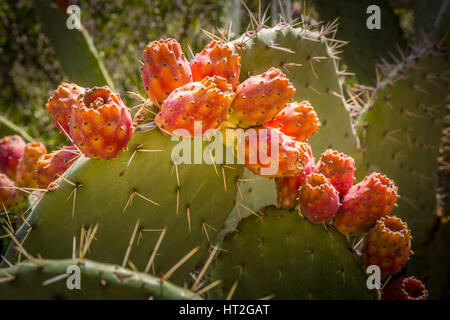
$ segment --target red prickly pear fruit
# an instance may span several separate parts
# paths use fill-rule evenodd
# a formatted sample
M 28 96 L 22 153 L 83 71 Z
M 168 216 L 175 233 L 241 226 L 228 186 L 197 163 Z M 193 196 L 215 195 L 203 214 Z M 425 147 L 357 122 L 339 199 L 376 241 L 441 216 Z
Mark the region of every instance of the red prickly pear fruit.
M 232 104 L 232 111 L 226 125 L 232 127 L 237 127 L 246 128 L 261 125 L 273 119 L 275 115 L 283 109 L 295 93 L 295 89 L 284 74 L 278 68 L 271 68 L 263 74 L 250 77 L 239 85 L 236 91 L 236 96 Z
M 294 177 L 283 177 L 275 179 L 277 194 L 277 203 L 279 208 L 292 209 L 296 207 L 298 203 L 299 189 L 303 180 L 298 177 L 300 176 L 296 176 Z
M 326 223 L 332 220 L 340 206 L 338 193 L 327 178 L 323 175 L 319 173 L 312 173 L 305 178 L 300 188 L 299 195 L 299 202 L 301 211 L 312 223 Z
M 232 85 L 233 90 L 235 90 L 239 82 L 240 68 L 240 59 L 239 55 L 235 54 L 229 46 L 218 41 L 214 40 L 206 46 L 201 52 L 197 54 L 190 63 L 190 67 L 192 71 L 193 81 L 200 81 L 207 76 L 220 76 L 226 79 L 228 83 Z
M 353 158 L 337 151 L 331 149 L 327 149 L 321 156 L 315 168 L 315 171 L 321 173 L 327 177 L 335 188 L 339 193 L 341 198 L 343 197 L 353 184 L 355 173 L 355 162 Z
M 37 166 L 37 180 L 39 188 L 46 189 L 50 183 L 57 179 L 61 175 L 71 166 L 80 155 L 76 148 L 73 146 L 66 146 L 61 149 L 45 155 L 41 157 L 38 161 Z
M 53 93 L 49 99 L 46 106 L 47 110 L 50 114 L 56 127 L 65 135 L 70 135 L 70 122 L 71 112 L 72 108 L 76 102 L 80 94 L 84 93 L 85 88 L 79 86 L 73 83 L 69 83 L 63 82 L 58 87 Z
M 149 43 L 146 47 L 143 54 L 144 64 L 141 70 L 142 77 L 147 95 L 154 104 L 160 107 L 171 92 L 177 88 L 186 84 L 192 81 L 192 76 L 189 63 L 182 51 L 181 46 L 175 39 L 169 39 L 154 41 Z
M 390 281 L 383 290 L 381 295 L 382 300 L 427 300 L 428 292 L 422 282 L 414 277 L 403 277 Z
M 298 141 L 307 141 L 316 131 L 320 126 L 320 122 L 316 112 L 308 101 L 303 101 L 299 103 L 297 102 L 288 103 L 285 108 L 275 115 L 274 119 L 269 121 L 264 125 L 273 127 L 278 129 L 285 134 L 292 137 Z
M 275 180 L 277 192 L 277 199 L 278 207 L 282 208 L 291 209 L 295 208 L 298 205 L 299 189 L 303 181 L 308 175 L 312 173 L 315 164 L 314 159 L 310 145 L 306 143 L 301 142 L 297 142 L 300 152 L 301 169 L 296 176 L 276 178 Z
M 380 218 L 370 230 L 365 238 L 362 253 L 362 258 L 363 262 L 366 266 L 375 265 L 379 266 L 382 278 L 398 273 L 409 259 L 411 246 L 411 236 L 406 223 L 397 217 L 385 216 Z
M 26 144 L 24 140 L 20 136 L 16 135 L 8 136 L 0 139 L 0 172 L 2 172 L 9 176 L 13 180 L 15 180 L 16 176 L 17 167 L 19 162 L 23 155 Z
M 0 210 L 8 209 L 14 207 L 20 200 L 20 195 L 18 190 L 13 187 L 15 187 L 15 183 L 5 174 L 4 173 L 0 173 Z
M 76 104 L 72 110 L 71 119 L 71 135 L 73 142 L 83 154 L 90 158 L 101 159 L 108 159 L 115 158 L 127 145 L 133 133 L 131 113 L 122 101 L 119 94 L 113 93 L 109 87 L 105 86 L 88 89 L 81 95 L 80 95 Z
M 244 130 L 236 130 L 237 140 L 236 146 L 237 150 L 237 158 L 239 163 L 244 163 L 247 169 L 255 174 L 267 177 L 273 177 L 296 176 L 302 169 L 302 153 L 301 146 L 291 138 L 285 135 L 278 130 L 271 127 L 260 126 L 260 127 L 251 128 Z
M 38 188 L 37 179 L 37 163 L 41 156 L 46 155 L 47 151 L 46 147 L 41 143 L 37 142 L 34 142 L 26 144 L 23 156 L 19 162 L 17 169 L 16 179 L 16 183 L 17 187 L 28 188 Z
M 226 119 L 229 113 L 230 105 L 235 95 L 230 86 L 223 77 L 214 76 L 205 78 L 200 82 L 195 82 L 189 83 L 173 91 L 166 100 L 163 105 L 160 113 L 156 116 L 155 121 L 156 125 L 167 135 L 171 135 L 174 131 L 178 129 L 176 134 L 180 136 L 194 136 L 195 131 L 194 122 L 201 124 L 201 133 L 204 134 L 207 130 L 219 128 Z
M 333 222 L 338 231 L 345 235 L 359 235 L 369 230 L 376 222 L 380 218 L 390 214 L 394 207 L 398 196 L 397 192 L 397 188 L 392 180 L 377 172 L 373 172 L 357 184 L 351 187 L 342 199 L 342 205 Z

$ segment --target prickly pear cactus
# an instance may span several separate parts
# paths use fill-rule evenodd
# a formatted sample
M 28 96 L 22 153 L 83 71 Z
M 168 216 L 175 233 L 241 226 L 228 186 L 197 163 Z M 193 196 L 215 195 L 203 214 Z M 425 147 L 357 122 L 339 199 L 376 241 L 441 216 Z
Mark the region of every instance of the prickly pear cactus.
M 433 28 L 433 35 L 435 39 L 440 39 L 444 38 L 445 45 L 449 46 L 450 45 L 450 41 L 448 33 L 450 32 L 450 1 L 448 0 L 444 0 L 446 1 L 443 1 L 436 19 L 435 20 Z
M 296 93 L 292 99 L 296 101 L 309 100 L 316 111 L 321 122 L 321 126 L 316 134 L 308 140 L 317 158 L 326 148 L 334 148 L 357 158 L 359 157 L 358 142 L 351 123 L 350 111 L 343 98 L 341 81 L 342 77 L 338 69 L 336 52 L 329 47 L 340 43 L 335 40 L 328 39 L 326 32 L 321 33 L 284 25 L 280 25 L 269 29 L 262 29 L 257 32 L 250 32 L 233 41 L 235 51 L 241 55 L 241 82 L 249 76 L 263 72 L 271 66 L 275 66 L 281 69 L 288 77 L 296 89 Z M 255 176 L 246 170 L 239 184 L 240 191 L 236 196 L 236 206 L 227 221 L 227 225 L 232 229 L 240 219 L 263 207 L 270 205 L 276 205 L 276 195 L 274 181 Z
M 234 230 L 240 220 L 252 214 L 261 208 L 272 205 L 275 205 L 277 201 L 276 189 L 274 180 L 255 175 L 245 168 L 242 175 L 237 181 L 238 190 L 236 194 L 236 201 L 233 209 L 226 221 L 226 227 L 224 231 L 226 233 Z
M 222 286 L 211 293 L 212 298 L 221 299 L 227 297 L 234 288 L 233 299 L 255 299 L 267 297 L 278 299 L 373 299 L 372 293 L 367 293 L 366 278 L 357 258 L 350 249 L 345 238 L 330 226 L 311 224 L 297 213 L 274 208 L 264 208 L 257 216 L 253 215 L 241 221 L 236 232 L 228 235 L 223 244 L 223 249 L 211 269 L 211 278 L 222 280 Z
M 157 276 L 161 276 L 194 248 L 199 250 L 178 269 L 174 273 L 170 280 L 181 284 L 190 270 L 191 272 L 207 253 L 210 242 L 221 228 L 233 206 L 236 192 L 236 181 L 240 172 L 240 166 L 223 167 L 204 164 L 182 164 L 174 166 L 171 157 L 171 151 L 178 142 L 172 142 L 158 130 L 156 129 L 146 132 L 136 132 L 128 145 L 128 150 L 113 160 L 96 160 L 82 157 L 64 174 L 64 178 L 59 180 L 59 187 L 52 186 L 35 207 L 27 220 L 17 232 L 17 236 L 21 241 L 26 235 L 25 248 L 33 255 L 39 254 L 50 259 L 61 259 L 67 257 L 73 250 L 74 241 L 78 243 L 92 237 L 88 257 L 108 263 L 123 264 L 130 260 L 140 271 L 146 267 L 153 249 L 157 251 L 152 268 Z M 15 250 L 10 247 L 7 258 L 14 261 Z M 155 247 L 164 229 L 166 230 L 159 248 Z M 125 259 L 129 250 L 129 257 Z
M 236 51 L 241 57 L 241 81 L 251 75 L 261 73 L 273 66 L 281 69 L 287 76 L 296 89 L 293 101 L 299 101 L 308 100 L 317 112 L 321 125 L 317 133 L 308 141 L 311 145 L 317 158 L 326 148 L 333 148 L 350 155 L 357 153 L 357 139 L 351 124 L 350 112 L 343 98 L 340 72 L 337 65 L 337 53 L 329 46 L 334 43 L 332 39 L 328 39 L 326 32 L 319 33 L 286 25 L 279 25 L 269 29 L 262 29 L 257 32 L 249 32 L 233 42 Z
M 63 12 L 52 0 L 40 0 L 34 2 L 38 15 L 39 21 L 42 25 L 43 31 L 48 38 L 55 51 L 57 57 L 66 75 L 71 81 L 83 86 L 94 86 L 107 85 L 111 88 L 114 88 L 113 83 L 87 30 L 80 24 L 80 28 L 76 28 L 75 24 L 72 29 L 67 28 L 68 24 L 77 22 Z
M 422 38 L 424 32 L 428 34 L 433 31 L 433 27 L 436 21 L 436 17 L 438 16 L 441 6 L 444 5 L 447 0 L 437 0 L 429 1 L 417 0 L 413 0 L 412 6 L 414 11 L 414 23 L 416 35 L 418 39 Z
M 387 1 L 357 0 L 359 1 L 337 1 L 315 0 L 310 2 L 313 15 L 317 15 L 317 20 L 328 21 L 332 21 L 338 18 L 338 29 L 336 33 L 336 38 L 340 40 L 349 42 L 342 49 L 342 57 L 350 72 L 354 72 L 360 83 L 368 85 L 376 85 L 375 65 L 382 57 L 388 59 L 390 51 L 397 52 L 397 46 L 404 47 L 405 43 L 397 18 Z M 367 20 L 371 20 L 374 11 L 367 12 L 367 10 L 372 4 L 376 4 L 380 11 L 379 17 L 380 21 L 380 29 L 369 29 L 367 26 Z
M 68 260 L 46 260 L 32 261 L 28 260 L 11 267 L 2 269 L 2 277 L 0 283 L 0 299 L 4 300 L 25 299 L 59 299 L 122 299 L 145 300 L 149 299 L 164 300 L 172 300 L 201 299 L 201 297 L 186 289 L 176 286 L 171 283 L 144 273 L 140 273 L 114 265 L 100 263 L 89 260 L 66 259 Z M 67 281 L 72 282 L 69 277 L 76 274 L 74 267 L 78 267 L 80 271 L 80 288 L 69 290 L 67 286 Z
M 359 119 L 359 132 L 362 143 L 364 160 L 367 169 L 381 171 L 393 179 L 398 187 L 400 195 L 398 206 L 392 214 L 400 217 L 406 221 L 414 236 L 412 261 L 408 265 L 414 266 L 423 265 L 422 259 L 428 250 L 439 251 L 427 246 L 440 231 L 444 217 L 436 208 L 436 195 L 439 146 L 443 129 L 448 126 L 445 122 L 448 117 L 448 73 L 450 69 L 448 54 L 436 44 L 429 42 L 424 46 L 414 49 L 414 52 L 397 66 L 385 66 L 385 79 L 381 81 Z M 442 278 L 428 269 L 422 268 L 423 274 L 417 274 L 425 280 L 433 282 L 432 278 L 436 277 L 442 286 Z M 446 260 L 434 266 L 440 268 L 448 266 L 448 255 L 443 255 L 440 259 Z M 432 294 L 439 295 L 440 288 L 429 288 Z M 441 270 L 441 276 L 448 277 L 447 271 Z

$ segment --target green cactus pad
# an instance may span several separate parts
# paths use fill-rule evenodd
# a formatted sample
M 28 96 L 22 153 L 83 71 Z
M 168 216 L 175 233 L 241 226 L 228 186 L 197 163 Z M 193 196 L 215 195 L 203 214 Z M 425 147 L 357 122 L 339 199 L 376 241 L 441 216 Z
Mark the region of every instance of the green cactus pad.
M 450 0 L 446 0 L 444 1 L 443 1 L 440 9 L 435 20 L 433 30 L 433 35 L 435 39 L 440 39 L 443 37 L 445 37 L 444 41 L 446 46 L 450 46 L 450 34 L 449 36 L 450 30 Z
M 80 29 L 69 29 L 68 25 L 76 17 L 67 15 L 60 10 L 52 0 L 40 0 L 35 2 L 35 6 L 43 31 L 50 41 L 60 62 L 65 74 L 70 81 L 82 86 L 87 87 L 107 85 L 114 90 L 114 85 L 109 75 L 87 30 L 82 25 Z
M 3 269 L 0 281 L 0 300 L 25 299 L 29 300 L 36 299 L 40 300 L 45 299 L 121 299 L 145 300 L 149 299 L 168 300 L 202 299 L 199 296 L 188 290 L 177 286 L 144 273 L 140 273 L 113 265 L 100 263 L 88 260 L 66 259 L 68 260 L 55 260 L 25 261 L 11 267 Z M 70 277 L 77 274 L 70 267 L 78 267 L 80 271 L 80 288 L 68 289 L 67 282 L 74 283 Z
M 375 67 L 376 63 L 381 57 L 388 58 L 388 51 L 397 52 L 397 46 L 404 47 L 405 43 L 397 18 L 386 0 L 373 2 L 372 0 L 340 1 L 315 0 L 310 3 L 317 16 L 317 20 L 332 21 L 339 17 L 338 24 L 339 24 L 336 36 L 338 39 L 350 42 L 341 49 L 343 50 L 342 57 L 344 62 L 349 68 L 349 72 L 354 72 L 361 83 L 367 85 L 375 85 L 376 81 Z M 366 12 L 368 7 L 375 4 L 380 8 L 380 15 L 381 29 L 368 29 L 366 22 L 371 15 Z
M 413 0 L 414 20 L 415 29 L 416 37 L 420 40 L 424 33 L 428 34 L 433 31 L 433 28 L 439 14 L 440 9 L 444 5 L 447 0 L 434 0 L 430 1 L 418 0 Z
M 223 280 L 222 287 L 210 293 L 213 298 L 221 299 L 227 297 L 232 287 L 236 286 L 232 299 L 256 299 L 266 297 L 277 299 L 372 299 L 372 294 L 367 292 L 365 275 L 356 256 L 351 251 L 345 238 L 330 226 L 312 224 L 295 212 L 272 208 L 267 208 L 263 210 L 264 215 L 259 218 L 253 215 L 244 220 L 239 224 L 237 233 L 229 234 L 223 244 L 223 249 L 211 269 L 211 278 Z
M 400 217 L 407 222 L 414 238 L 412 243 L 414 254 L 409 265 L 420 264 L 427 250 L 440 251 L 428 245 L 439 230 L 441 215 L 436 209 L 436 196 L 439 147 L 448 111 L 448 75 L 450 68 L 448 54 L 434 43 L 430 43 L 418 49 L 398 66 L 387 68 L 385 78 L 379 85 L 359 119 L 359 134 L 362 142 L 365 166 L 370 171 L 379 171 L 393 179 L 399 190 L 398 207 L 391 213 Z M 435 273 L 425 270 L 427 274 L 417 274 L 418 279 L 438 277 L 440 282 L 444 281 Z M 448 266 L 448 254 L 441 257 L 441 263 Z M 448 248 L 448 242 L 441 244 Z M 435 288 L 435 291 L 443 290 Z
M 242 219 L 256 212 L 261 208 L 277 204 L 277 197 L 274 179 L 270 179 L 255 175 L 245 168 L 242 176 L 238 179 L 239 187 L 236 196 L 236 201 L 235 206 L 228 217 L 222 234 L 233 231 L 241 220 Z
M 241 55 L 241 81 L 251 75 L 263 73 L 271 67 L 276 67 L 281 69 L 293 84 L 296 89 L 296 93 L 292 99 L 296 101 L 309 100 L 317 112 L 321 123 L 321 127 L 316 134 L 307 142 L 311 143 L 316 158 L 327 148 L 331 147 L 347 154 L 352 155 L 357 152 L 357 140 L 351 122 L 350 112 L 343 98 L 342 87 L 335 54 L 329 46 L 329 41 L 324 34 L 286 25 L 281 25 L 268 29 L 262 29 L 257 32 L 250 32 L 233 41 L 236 52 Z
M 207 253 L 209 245 L 223 225 L 234 204 L 236 192 L 236 182 L 242 167 L 229 165 L 221 169 L 219 164 L 215 166 L 206 164 L 180 164 L 175 167 L 171 159 L 172 148 L 179 142 L 172 142 L 158 130 L 154 129 L 146 132 L 136 132 L 128 145 L 128 149 L 113 160 L 95 160 L 82 157 L 65 173 L 56 191 L 47 192 L 33 210 L 27 221 L 18 231 L 16 235 L 19 241 L 26 236 L 25 247 L 31 254 L 43 256 L 50 259 L 61 259 L 70 255 L 73 250 L 74 237 L 79 253 L 81 230 L 92 231 L 98 223 L 98 229 L 87 253 L 89 258 L 107 263 L 122 264 L 133 233 L 137 224 L 135 236 L 128 259 L 140 270 L 144 269 L 163 229 L 167 229 L 154 261 L 155 276 L 161 276 L 194 248 L 199 246 L 199 250 L 173 274 L 171 281 L 181 284 L 186 277 L 202 260 Z M 15 250 L 10 247 L 6 257 L 12 261 L 16 261 L 14 256 Z

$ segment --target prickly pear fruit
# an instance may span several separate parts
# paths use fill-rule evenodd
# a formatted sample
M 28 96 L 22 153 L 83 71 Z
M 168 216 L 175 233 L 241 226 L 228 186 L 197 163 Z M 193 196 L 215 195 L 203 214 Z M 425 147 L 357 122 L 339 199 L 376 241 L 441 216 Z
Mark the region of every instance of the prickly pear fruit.
M 428 292 L 422 282 L 414 277 L 403 277 L 390 281 L 383 290 L 381 298 L 384 300 L 427 300 Z
M 2 172 L 9 176 L 13 181 L 16 177 L 17 168 L 19 161 L 23 155 L 26 144 L 22 138 L 16 134 L 12 136 L 7 136 L 1 139 L 0 140 L 0 172 Z
M 19 192 L 18 190 L 14 188 L 15 184 L 6 174 L 2 173 L 0 173 L 0 212 L 1 210 L 2 212 L 5 207 L 7 209 L 12 207 L 19 202 L 20 198 Z
M 299 191 L 299 202 L 302 213 L 313 223 L 325 223 L 331 221 L 338 210 L 340 205 L 338 192 L 336 190 L 327 178 L 323 175 L 319 173 L 312 173 L 304 179 Z
M 218 128 L 226 119 L 229 112 L 230 105 L 235 95 L 230 86 L 223 77 L 214 76 L 205 78 L 200 82 L 195 82 L 189 83 L 173 91 L 163 104 L 161 112 L 156 116 L 155 122 L 164 134 L 172 134 L 175 129 L 184 129 L 188 132 L 176 132 L 181 136 L 193 136 L 195 131 L 194 122 L 201 122 L 201 131 L 202 135 L 206 130 Z
M 343 196 L 352 186 L 355 174 L 355 162 L 353 158 L 337 151 L 331 149 L 327 149 L 327 150 L 323 152 L 316 166 L 315 171 L 321 173 L 330 180 L 331 183 L 339 193 L 341 199 Z
M 70 135 L 70 123 L 71 111 L 73 106 L 76 102 L 80 94 L 84 93 L 85 88 L 79 86 L 73 83 L 69 83 L 63 82 L 57 88 L 49 99 L 46 106 L 47 110 L 50 114 L 56 127 L 62 131 L 66 135 Z
M 297 102 L 288 103 L 285 108 L 275 115 L 274 119 L 269 121 L 265 125 L 277 128 L 282 132 L 298 141 L 307 141 L 316 131 L 320 126 L 320 122 L 316 112 L 308 101 L 303 101 L 299 103 Z
M 379 266 L 382 278 L 393 275 L 400 271 L 409 259 L 411 246 L 411 236 L 406 223 L 397 217 L 385 216 L 378 220 L 374 226 L 369 231 L 365 239 L 362 254 L 362 260 L 366 266 L 373 265 Z
M 272 67 L 264 73 L 250 77 L 239 85 L 236 91 L 236 97 L 232 104 L 232 111 L 226 125 L 232 127 L 239 127 L 244 128 L 261 125 L 273 119 L 273 117 L 283 109 L 295 93 L 295 89 L 284 74 L 278 69 Z
M 292 209 L 296 207 L 298 203 L 299 189 L 303 180 L 298 177 L 300 176 L 293 177 L 288 177 L 276 178 L 275 181 L 277 193 L 277 203 L 279 208 Z
M 177 88 L 187 83 L 192 81 L 192 76 L 189 63 L 183 53 L 180 44 L 174 39 L 169 39 L 154 41 L 146 46 L 143 56 L 144 60 L 144 65 L 141 70 L 142 77 L 147 95 L 154 104 L 161 106 L 170 93 Z
M 16 184 L 18 187 L 31 188 L 38 188 L 37 179 L 37 163 L 41 156 L 46 155 L 47 151 L 46 147 L 42 143 L 36 142 L 31 142 L 33 143 L 28 143 L 25 147 L 23 156 L 19 162 L 17 169 L 16 180 Z
M 370 227 L 374 225 L 377 219 L 390 214 L 397 200 L 397 188 L 392 180 L 381 174 L 373 171 L 370 175 L 365 177 L 362 181 L 357 184 L 352 186 L 342 199 L 342 205 L 334 220 L 333 224 L 342 234 L 349 235 L 359 235 L 368 231 Z
M 271 127 L 259 126 L 261 127 L 250 128 L 244 131 L 244 133 L 238 137 L 236 145 L 238 162 L 245 164 L 246 168 L 255 174 L 268 177 L 296 176 L 302 169 L 302 154 L 301 145 L 291 138 L 285 135 L 278 130 Z
M 277 192 L 277 199 L 278 207 L 282 208 L 291 209 L 295 208 L 298 205 L 299 189 L 303 181 L 313 170 L 315 164 L 314 159 L 310 145 L 306 143 L 298 142 L 297 145 L 299 144 L 301 153 L 300 158 L 302 166 L 301 169 L 296 176 L 288 177 L 276 178 L 275 181 Z
M 74 146 L 66 146 L 59 150 L 43 156 L 38 160 L 37 167 L 37 180 L 39 188 L 46 189 L 50 183 L 57 179 L 61 175 L 73 164 L 80 154 Z
M 239 55 L 235 54 L 229 46 L 218 41 L 214 40 L 206 46 L 201 52 L 197 54 L 190 63 L 190 67 L 192 72 L 193 81 L 200 81 L 207 76 L 220 76 L 226 79 L 228 83 L 232 85 L 233 90 L 235 90 L 239 82 L 240 68 L 240 59 Z
M 122 101 L 119 94 L 113 93 L 109 87 L 105 86 L 103 87 L 95 87 L 88 89 L 81 95 L 80 95 L 76 104 L 72 110 L 71 119 L 71 136 L 75 145 L 88 157 L 99 159 L 110 159 L 116 157 L 126 146 L 132 135 L 132 120 L 130 112 L 126 105 Z

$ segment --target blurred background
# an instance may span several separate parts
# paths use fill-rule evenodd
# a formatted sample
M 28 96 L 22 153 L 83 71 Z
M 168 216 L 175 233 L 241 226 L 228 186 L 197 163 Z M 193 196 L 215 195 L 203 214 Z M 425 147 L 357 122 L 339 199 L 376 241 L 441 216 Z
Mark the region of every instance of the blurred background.
M 203 30 L 220 34 L 219 29 L 232 39 L 247 30 L 249 23 L 249 11 L 257 17 L 269 5 L 266 24 L 272 25 L 280 21 L 282 15 L 287 20 L 315 19 L 314 10 L 315 1 L 273 0 L 227 0 L 142 0 L 120 1 L 94 0 L 85 1 L 51 0 L 1 0 L 0 7 L 0 136 L 10 133 L 12 129 L 25 131 L 24 133 L 47 144 L 50 150 L 65 144 L 64 137 L 58 133 L 45 109 L 46 102 L 53 90 L 63 81 L 75 81 L 71 67 L 88 70 L 84 77 L 93 80 L 98 76 L 115 87 L 129 107 L 139 104 L 139 98 L 131 92 L 145 96 L 140 75 L 140 61 L 143 50 L 149 41 L 170 37 L 175 38 L 183 45 L 184 51 L 189 58 L 191 49 L 194 54 L 210 41 Z M 413 36 L 413 9 L 409 1 L 401 0 L 381 1 L 394 8 L 395 17 L 401 29 L 399 37 L 411 40 Z M 70 4 L 78 5 L 81 10 L 81 22 L 84 30 L 79 37 L 71 38 L 75 32 L 61 29 L 57 19 L 67 19 L 63 13 Z M 84 52 L 76 51 L 83 46 L 87 46 L 88 57 L 92 57 L 94 67 L 84 65 Z M 89 72 L 94 73 L 100 69 L 100 75 L 91 76 Z M 86 83 L 77 83 L 84 86 L 91 85 Z

